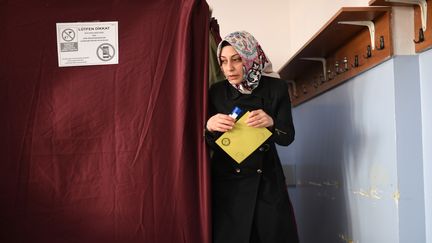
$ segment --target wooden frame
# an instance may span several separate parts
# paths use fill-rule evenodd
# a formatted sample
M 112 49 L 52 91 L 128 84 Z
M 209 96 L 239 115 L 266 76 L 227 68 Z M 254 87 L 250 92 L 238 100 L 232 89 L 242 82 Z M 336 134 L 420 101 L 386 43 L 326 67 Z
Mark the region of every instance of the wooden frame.
M 333 17 L 280 69 L 279 73 L 282 79 L 289 81 L 290 93 L 293 105 L 296 106 L 340 84 L 366 70 L 371 68 L 388 59 L 393 55 L 393 50 L 391 28 L 390 20 L 391 16 L 391 7 L 349 7 L 340 9 Z M 375 41 L 376 49 L 370 51 L 371 56 L 367 57 L 367 50 L 371 45 L 371 37 L 369 28 L 362 26 L 339 24 L 344 21 L 373 21 L 375 28 Z M 323 62 L 306 60 L 303 58 L 322 58 L 325 62 L 325 68 L 327 75 L 323 74 Z M 380 50 L 380 39 L 384 40 L 384 48 Z M 337 62 L 339 65 L 339 71 L 335 70 Z M 355 61 L 357 55 L 358 66 L 355 66 Z M 346 69 L 345 66 L 344 62 L 348 63 Z

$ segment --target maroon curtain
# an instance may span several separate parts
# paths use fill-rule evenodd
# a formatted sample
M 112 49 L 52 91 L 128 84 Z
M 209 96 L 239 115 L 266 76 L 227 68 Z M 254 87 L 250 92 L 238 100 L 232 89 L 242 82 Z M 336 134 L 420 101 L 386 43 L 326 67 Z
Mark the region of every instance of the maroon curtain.
M 153 1 L 97 0 L 62 1 L 48 0 L 42 1 L 0 0 L 0 85 L 0 103 L 1 109 L 0 130 L 1 142 L 0 159 L 0 242 L 88 242 L 203 243 L 210 242 L 210 221 L 208 168 L 202 131 L 204 127 L 208 52 L 208 7 L 206 1 L 194 0 L 173 1 L 165 0 Z M 119 21 L 119 65 L 59 68 L 57 63 L 56 22 L 96 21 Z

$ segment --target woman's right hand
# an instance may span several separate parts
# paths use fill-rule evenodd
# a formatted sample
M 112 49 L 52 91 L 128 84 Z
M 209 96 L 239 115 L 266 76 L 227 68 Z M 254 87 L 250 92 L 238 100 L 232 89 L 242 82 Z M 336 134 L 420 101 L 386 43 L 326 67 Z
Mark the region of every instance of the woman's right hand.
M 211 132 L 217 131 L 220 132 L 225 132 L 230 130 L 233 128 L 235 121 L 235 119 L 225 114 L 223 114 L 219 113 L 209 118 L 206 125 L 207 130 Z

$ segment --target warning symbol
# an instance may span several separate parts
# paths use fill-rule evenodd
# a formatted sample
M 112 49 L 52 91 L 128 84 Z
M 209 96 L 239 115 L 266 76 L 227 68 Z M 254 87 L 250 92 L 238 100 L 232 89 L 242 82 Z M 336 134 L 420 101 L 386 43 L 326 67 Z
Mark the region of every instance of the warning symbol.
M 111 60 L 114 56 L 115 55 L 115 51 L 114 47 L 110 44 L 108 43 L 103 43 L 105 44 L 101 44 L 97 49 L 97 55 L 99 59 L 103 61 L 107 61 Z
M 73 40 L 74 40 L 75 36 L 75 31 L 71 29 L 66 29 L 62 31 L 62 39 L 67 42 L 69 42 Z

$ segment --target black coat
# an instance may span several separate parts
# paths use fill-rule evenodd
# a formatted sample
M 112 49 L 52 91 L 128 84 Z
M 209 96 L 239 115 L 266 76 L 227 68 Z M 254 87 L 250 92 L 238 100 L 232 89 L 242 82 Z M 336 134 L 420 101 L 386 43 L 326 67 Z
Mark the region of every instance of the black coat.
M 217 113 L 230 114 L 235 106 L 240 107 L 244 112 L 258 109 L 262 109 L 273 118 L 274 125 L 271 129 L 273 135 L 261 146 L 242 162 L 239 164 L 215 144 L 215 141 L 222 133 L 206 131 L 206 141 L 212 147 L 214 152 L 211 161 L 212 175 L 213 243 L 248 243 L 252 242 L 271 243 L 293 243 L 298 242 L 298 238 L 293 211 L 286 188 L 285 179 L 279 157 L 276 150 L 275 143 L 287 146 L 294 140 L 294 128 L 291 113 L 291 106 L 287 84 L 282 80 L 263 76 L 260 81 L 259 86 L 253 90 L 252 94 L 241 94 L 225 80 L 215 84 L 210 88 L 209 103 L 209 112 L 211 116 Z

